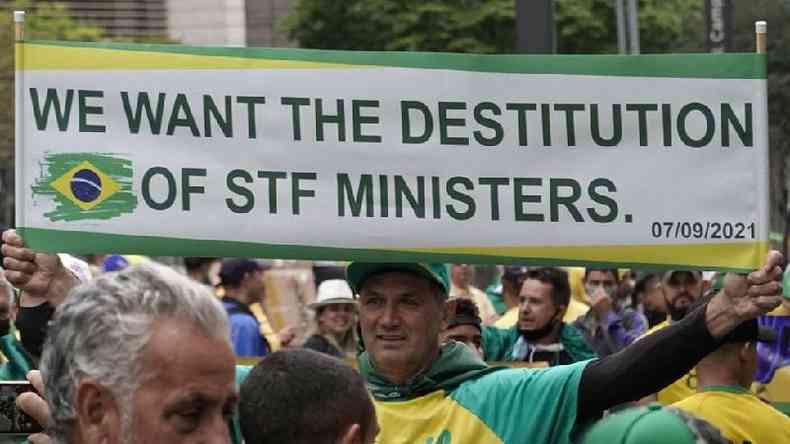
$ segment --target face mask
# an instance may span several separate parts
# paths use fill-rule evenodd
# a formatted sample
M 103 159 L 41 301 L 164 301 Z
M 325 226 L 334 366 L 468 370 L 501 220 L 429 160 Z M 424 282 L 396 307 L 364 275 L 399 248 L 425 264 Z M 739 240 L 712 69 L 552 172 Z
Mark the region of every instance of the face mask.
M 54 308 L 48 303 L 44 303 L 37 306 L 31 307 L 20 307 L 15 324 L 19 330 L 22 344 L 29 353 L 35 356 L 41 356 L 44 341 L 46 334 L 48 323 L 54 312 Z
M 552 332 L 554 328 L 559 322 L 556 318 L 557 312 L 556 310 L 551 319 L 542 327 L 538 329 L 534 330 L 520 330 L 521 335 L 528 341 L 533 342 L 542 338 L 546 336 Z

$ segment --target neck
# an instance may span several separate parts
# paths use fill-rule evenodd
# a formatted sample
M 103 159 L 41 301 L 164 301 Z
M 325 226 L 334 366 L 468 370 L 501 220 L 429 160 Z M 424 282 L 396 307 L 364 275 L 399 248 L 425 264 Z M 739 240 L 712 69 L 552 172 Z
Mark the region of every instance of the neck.
M 543 337 L 532 342 L 535 344 L 545 345 L 554 344 L 560 342 L 560 328 L 561 324 L 558 324 L 550 333 Z
M 376 365 L 371 354 L 371 362 L 378 373 L 388 381 L 393 384 L 398 385 L 404 385 L 429 368 L 435 361 L 438 358 L 440 350 L 437 343 L 437 347 L 432 352 L 429 358 L 421 362 L 419 366 L 413 366 L 408 368 L 395 366 L 388 368 L 384 365 Z
M 239 288 L 225 288 L 225 294 L 224 296 L 235 300 L 245 305 L 250 305 L 251 302 L 246 292 L 243 291 Z
M 697 374 L 700 387 L 717 386 L 737 386 L 745 388 L 749 388 L 751 383 L 743 381 L 739 376 L 737 371 L 731 370 L 729 366 L 723 363 L 707 363 L 701 362 L 697 367 Z

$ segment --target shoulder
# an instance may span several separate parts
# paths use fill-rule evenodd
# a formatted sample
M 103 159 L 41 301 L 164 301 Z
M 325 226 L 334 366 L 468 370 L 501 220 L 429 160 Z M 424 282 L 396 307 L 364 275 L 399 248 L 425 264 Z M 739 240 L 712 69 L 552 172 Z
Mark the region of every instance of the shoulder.
M 249 315 L 245 313 L 236 313 L 229 316 L 229 320 L 232 327 L 246 329 L 255 329 L 255 331 L 258 331 L 259 323 L 254 317 Z
M 326 349 L 329 344 L 327 340 L 322 336 L 318 334 L 315 334 L 306 339 L 302 347 L 322 351 Z
M 588 362 L 584 361 L 568 365 L 563 365 L 546 368 L 535 369 L 531 368 L 522 368 L 504 369 L 492 372 L 478 378 L 468 381 L 461 385 L 461 389 L 485 392 L 490 391 L 506 393 L 518 393 L 518 389 L 528 389 L 533 388 L 540 391 L 547 390 L 557 385 L 569 384 L 574 387 L 578 386 L 582 373 Z

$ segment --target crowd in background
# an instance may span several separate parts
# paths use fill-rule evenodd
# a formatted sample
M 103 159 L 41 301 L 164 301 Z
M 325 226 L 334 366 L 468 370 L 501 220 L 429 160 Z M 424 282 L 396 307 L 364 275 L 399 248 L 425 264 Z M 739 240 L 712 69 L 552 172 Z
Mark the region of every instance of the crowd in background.
M 571 364 L 614 355 L 631 344 L 683 320 L 692 309 L 724 287 L 725 274 L 682 270 L 640 270 L 572 267 L 566 268 L 517 265 L 477 266 L 466 264 L 446 264 L 448 313 L 442 325 L 441 342 L 464 344 L 479 359 L 493 365 L 548 367 Z M 359 325 L 359 297 L 346 280 L 344 263 L 296 263 L 239 258 L 153 258 L 125 255 L 99 255 L 80 258 L 62 254 L 57 259 L 77 283 L 89 283 L 98 276 L 146 263 L 164 263 L 208 289 L 220 302 L 227 315 L 229 336 L 237 363 L 251 364 L 280 350 L 308 349 L 343 360 L 356 368 L 356 356 L 366 349 Z M 681 408 L 673 416 L 691 424 L 683 412 L 691 412 L 717 425 L 725 436 L 739 436 L 736 423 L 734 432 L 717 424 L 723 400 L 711 414 L 704 406 L 716 395 L 703 391 L 700 387 L 728 386 L 719 396 L 733 391 L 740 395 L 729 408 L 736 411 L 752 402 L 788 409 L 781 399 L 769 399 L 785 389 L 768 389 L 775 373 L 788 364 L 784 355 L 789 334 L 786 325 L 769 318 L 790 317 L 790 298 L 751 330 L 726 337 L 718 353 L 713 353 L 681 378 L 642 400 L 643 405 L 653 401 Z M 18 341 L 0 341 L 5 362 L 0 369 L 0 379 L 23 379 L 28 371 L 40 367 L 48 324 L 55 310 L 50 301 L 22 296 L 4 278 L 0 269 L 0 336 L 14 336 Z M 305 359 L 330 368 L 333 364 L 309 354 L 288 358 L 291 365 L 302 365 Z M 771 352 L 762 355 L 779 357 L 772 362 L 758 362 L 757 345 Z M 277 314 L 285 310 L 307 313 L 293 322 Z M 280 272 L 293 267 L 299 270 L 298 279 Z M 279 295 L 272 301 L 273 287 Z

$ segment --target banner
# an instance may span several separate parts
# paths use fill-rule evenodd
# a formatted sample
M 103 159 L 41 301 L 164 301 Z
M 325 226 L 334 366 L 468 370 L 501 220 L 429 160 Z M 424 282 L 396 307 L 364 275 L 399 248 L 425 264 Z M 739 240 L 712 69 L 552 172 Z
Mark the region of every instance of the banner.
M 756 54 L 616 56 L 495 56 L 425 53 L 389 53 L 47 42 L 17 44 L 18 120 L 18 222 L 30 247 L 79 253 L 119 252 L 155 255 L 242 256 L 288 258 L 623 265 L 741 270 L 759 266 L 767 249 L 768 154 L 765 56 Z

